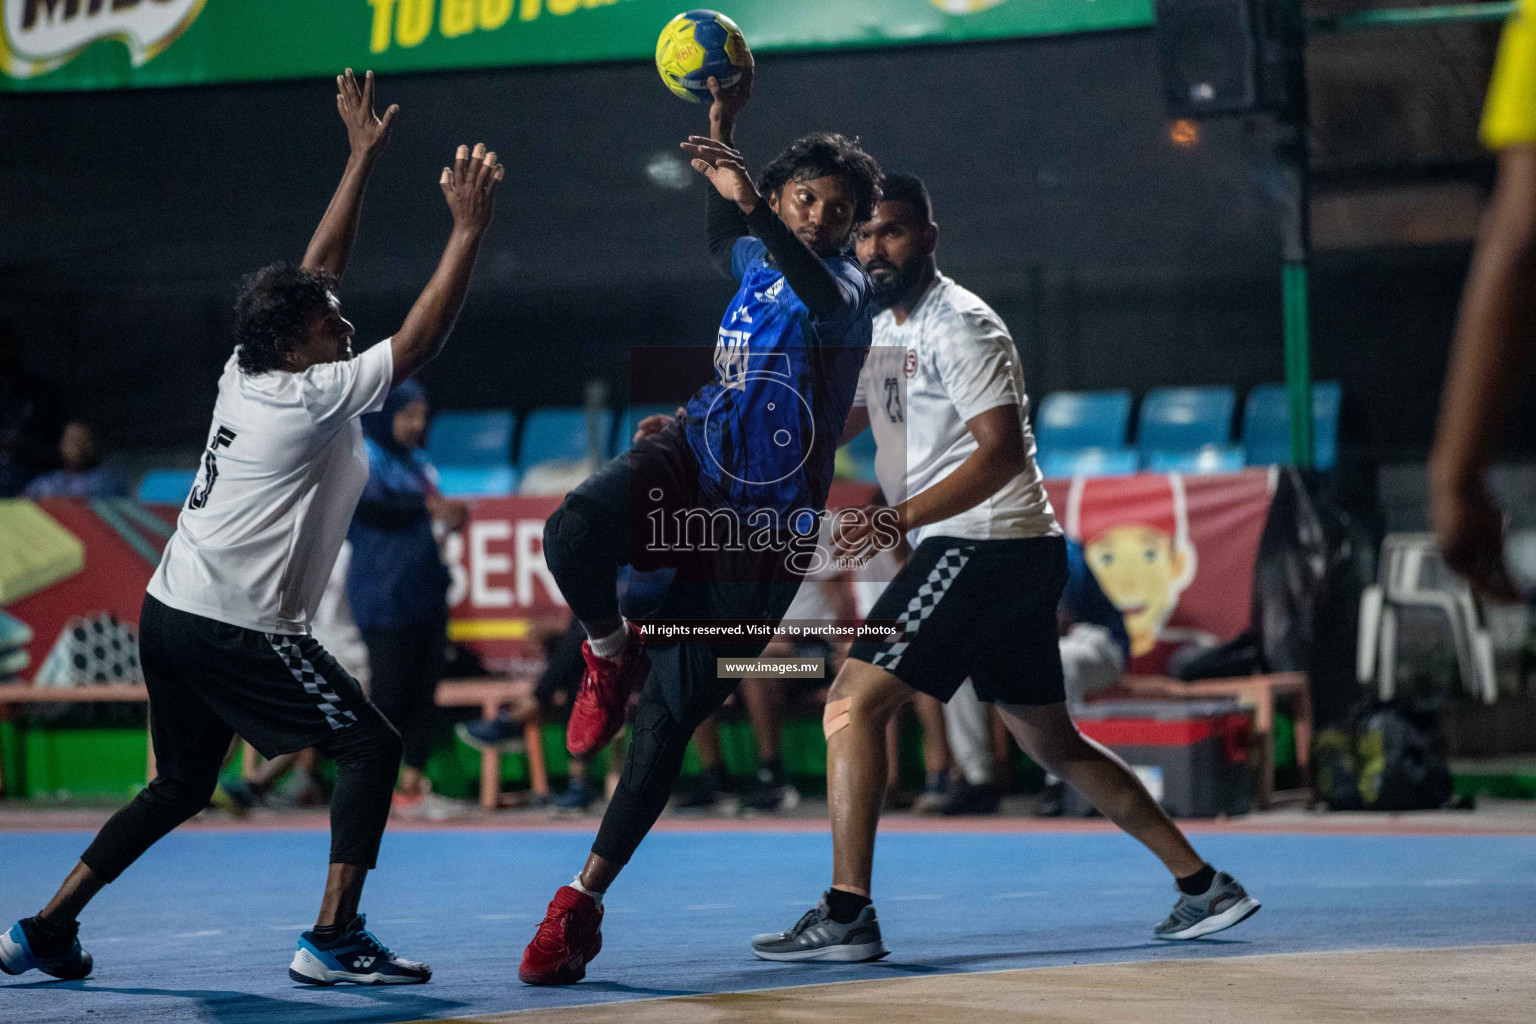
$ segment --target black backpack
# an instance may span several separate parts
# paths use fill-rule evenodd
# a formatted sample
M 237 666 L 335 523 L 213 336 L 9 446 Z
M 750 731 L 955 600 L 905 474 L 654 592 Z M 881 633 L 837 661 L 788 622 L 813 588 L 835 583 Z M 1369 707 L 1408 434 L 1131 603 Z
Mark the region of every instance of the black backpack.
M 1314 754 L 1318 796 L 1332 810 L 1374 810 L 1397 811 L 1445 807 L 1454 791 L 1437 709 L 1402 698 L 1384 702 L 1374 700 L 1357 709 L 1349 726 L 1324 730 L 1318 736 Z

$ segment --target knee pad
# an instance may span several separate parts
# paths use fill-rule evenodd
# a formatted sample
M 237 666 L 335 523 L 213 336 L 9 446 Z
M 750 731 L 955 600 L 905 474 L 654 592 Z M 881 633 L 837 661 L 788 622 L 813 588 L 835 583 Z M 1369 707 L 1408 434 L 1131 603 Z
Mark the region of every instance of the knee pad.
M 557 548 L 574 543 L 580 543 L 590 535 L 592 528 L 593 516 L 586 500 L 579 495 L 568 495 L 557 510 L 546 520 L 543 537 L 546 551 L 552 546 Z
M 850 725 L 851 710 L 853 702 L 852 697 L 833 700 L 828 700 L 825 706 L 823 722 L 824 736 L 829 740 L 835 734 Z
M 641 700 L 632 724 L 632 736 L 621 782 L 638 795 L 661 795 L 663 801 L 680 770 L 690 734 L 661 701 Z

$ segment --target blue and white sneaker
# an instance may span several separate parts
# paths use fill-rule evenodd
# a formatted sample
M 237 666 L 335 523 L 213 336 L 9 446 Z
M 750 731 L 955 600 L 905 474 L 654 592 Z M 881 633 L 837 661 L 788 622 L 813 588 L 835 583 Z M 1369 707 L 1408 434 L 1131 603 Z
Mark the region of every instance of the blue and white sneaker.
M 44 941 L 31 918 L 18 921 L 5 933 L 0 935 L 0 971 L 12 975 L 19 975 L 32 968 L 62 980 L 77 980 L 87 977 L 93 969 L 93 957 L 82 948 L 78 939 L 78 922 L 69 922 L 68 927 L 60 926 L 56 937 Z
M 370 984 L 420 984 L 430 980 L 432 971 L 428 965 L 400 958 L 366 929 L 366 916 L 360 913 L 337 940 L 327 943 L 317 940 L 311 930 L 301 934 L 289 972 L 291 978 L 299 983 L 327 986 L 339 983 Z

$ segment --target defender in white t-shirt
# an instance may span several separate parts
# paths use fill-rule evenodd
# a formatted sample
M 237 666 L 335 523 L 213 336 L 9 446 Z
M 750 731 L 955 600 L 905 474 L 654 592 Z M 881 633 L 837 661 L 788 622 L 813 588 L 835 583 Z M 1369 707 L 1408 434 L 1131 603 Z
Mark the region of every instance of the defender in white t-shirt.
M 85 977 L 93 961 L 79 946 L 77 916 L 93 896 L 160 838 L 206 806 L 232 735 L 239 734 L 268 758 L 315 745 L 337 762 L 329 875 L 316 927 L 302 935 L 288 973 L 303 983 L 422 983 L 432 977 L 428 966 L 396 956 L 370 934 L 358 909 L 364 879 L 376 860 L 401 755 L 400 738 L 351 677 L 308 631 L 369 472 L 358 416 L 381 407 L 389 390 L 438 354 L 458 315 L 504 170 L 483 145 L 461 146 L 439 178 L 454 224 L 437 270 L 395 335 L 353 357 L 353 327 L 341 316 L 336 290 L 355 236 L 365 183 L 388 138 L 395 107 L 375 117 L 373 74 L 358 82 L 350 71 L 337 79 L 339 107 L 352 148 L 346 171 L 300 265 L 274 263 L 245 279 L 237 304 L 237 348 L 223 369 L 201 469 L 145 597 L 139 633 L 158 776 L 107 822 L 47 908 L 0 936 L 0 969 L 13 974 L 35 967 L 58 978 Z
M 828 789 L 834 840 L 833 884 L 822 903 L 787 932 L 758 935 L 751 944 L 757 957 L 773 960 L 862 961 L 887 955 L 870 896 L 874 842 L 886 774 L 885 723 L 916 689 L 947 702 L 968 676 L 982 700 L 994 702 L 1018 743 L 1034 760 L 1076 788 L 1110 819 L 1151 849 L 1175 876 L 1181 895 L 1170 917 L 1154 930 L 1158 938 L 1190 939 L 1235 925 L 1259 908 L 1234 879 L 1209 867 L 1122 761 L 1078 732 L 1066 710 L 1056 611 L 1067 577 L 1067 549 L 1041 482 L 1018 355 L 1004 324 L 983 301 L 936 270 L 937 229 L 925 185 L 909 175 L 887 175 L 875 216 L 857 232 L 858 254 L 881 308 L 845 441 L 870 426 L 878 443 L 876 471 L 891 508 L 870 508 L 837 532 L 842 551 L 863 556 L 886 538 L 905 532 L 916 546 L 911 558 L 871 609 L 869 623 L 894 622 L 894 638 L 857 640 L 830 691 L 824 726 L 828 743 Z

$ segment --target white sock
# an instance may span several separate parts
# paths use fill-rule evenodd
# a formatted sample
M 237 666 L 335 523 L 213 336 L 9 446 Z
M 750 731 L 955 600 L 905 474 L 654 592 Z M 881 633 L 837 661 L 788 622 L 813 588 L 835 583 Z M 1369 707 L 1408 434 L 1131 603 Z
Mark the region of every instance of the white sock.
M 621 618 L 619 627 L 609 635 L 601 637 L 589 636 L 588 644 L 593 654 L 607 660 L 614 660 L 622 653 L 628 641 L 628 623 Z
M 604 893 L 587 888 L 582 884 L 579 873 L 571 882 L 571 887 L 584 894 L 588 895 L 595 901 L 598 906 L 602 905 Z

